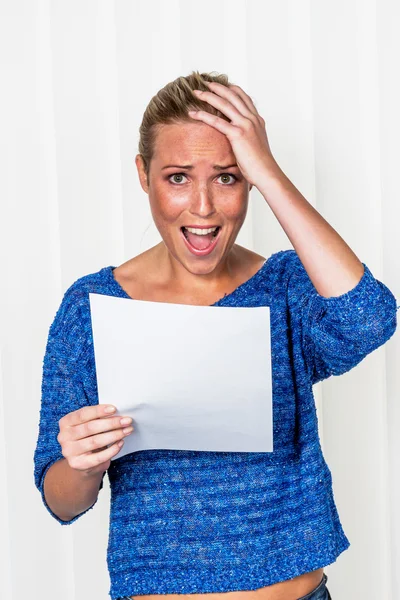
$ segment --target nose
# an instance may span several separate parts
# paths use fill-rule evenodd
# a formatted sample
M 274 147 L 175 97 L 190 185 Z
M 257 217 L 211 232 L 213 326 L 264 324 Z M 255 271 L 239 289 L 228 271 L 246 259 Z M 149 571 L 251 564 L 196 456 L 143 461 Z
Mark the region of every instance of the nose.
M 191 199 L 191 205 L 190 212 L 194 215 L 198 216 L 202 218 L 207 218 L 211 216 L 215 213 L 215 209 L 212 197 L 208 190 L 203 188 L 203 189 L 196 191 Z

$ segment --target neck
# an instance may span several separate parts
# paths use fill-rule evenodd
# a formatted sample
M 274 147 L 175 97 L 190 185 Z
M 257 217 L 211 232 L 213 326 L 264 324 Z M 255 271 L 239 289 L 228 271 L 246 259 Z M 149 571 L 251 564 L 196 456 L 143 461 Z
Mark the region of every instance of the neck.
M 226 258 L 215 265 L 208 263 L 210 265 L 207 269 L 205 261 L 202 263 L 201 259 L 194 260 L 185 265 L 178 261 L 170 252 L 164 242 L 162 242 L 154 247 L 154 253 L 155 263 L 159 266 L 161 278 L 175 288 L 183 291 L 188 290 L 201 292 L 217 290 L 223 286 L 225 282 L 232 280 L 239 264 L 238 252 L 238 248 L 235 244 Z

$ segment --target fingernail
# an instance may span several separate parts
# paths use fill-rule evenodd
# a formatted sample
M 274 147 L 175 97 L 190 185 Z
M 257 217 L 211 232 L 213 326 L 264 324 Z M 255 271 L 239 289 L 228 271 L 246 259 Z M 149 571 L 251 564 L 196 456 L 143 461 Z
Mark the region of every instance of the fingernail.
M 109 406 L 105 408 L 105 412 L 108 413 L 114 412 L 115 411 L 115 407 L 111 406 Z

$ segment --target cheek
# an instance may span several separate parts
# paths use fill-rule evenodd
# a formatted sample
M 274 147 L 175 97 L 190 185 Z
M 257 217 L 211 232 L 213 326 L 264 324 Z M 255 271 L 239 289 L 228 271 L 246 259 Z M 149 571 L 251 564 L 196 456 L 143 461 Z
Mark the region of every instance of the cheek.
M 182 194 L 174 194 L 167 190 L 164 189 L 158 193 L 153 193 L 149 201 L 154 220 L 159 222 L 163 221 L 172 222 L 176 221 L 181 213 L 188 207 L 189 203 L 188 198 Z
M 243 197 L 221 204 L 220 210 L 224 215 L 226 219 L 234 221 L 242 221 L 246 217 L 248 205 L 248 199 Z

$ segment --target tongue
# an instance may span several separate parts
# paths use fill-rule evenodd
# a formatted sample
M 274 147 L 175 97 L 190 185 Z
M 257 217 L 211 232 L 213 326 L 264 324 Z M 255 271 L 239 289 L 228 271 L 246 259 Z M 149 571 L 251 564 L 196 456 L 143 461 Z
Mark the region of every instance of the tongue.
M 186 230 L 186 235 L 189 242 L 195 249 L 202 250 L 207 248 L 211 243 L 214 237 L 212 233 L 204 235 L 198 235 L 190 232 Z

